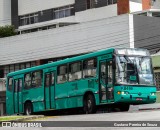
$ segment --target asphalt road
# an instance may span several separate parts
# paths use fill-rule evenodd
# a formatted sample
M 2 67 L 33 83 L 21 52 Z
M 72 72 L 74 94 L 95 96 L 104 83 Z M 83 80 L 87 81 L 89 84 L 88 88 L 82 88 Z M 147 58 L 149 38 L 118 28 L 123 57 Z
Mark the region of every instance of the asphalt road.
M 40 130 L 44 130 L 42 129 L 51 130 L 49 129 L 56 130 L 99 130 L 106 130 L 110 129 L 117 130 L 126 130 L 130 129 L 137 130 L 149 130 L 160 129 L 160 127 L 142 127 L 141 128 L 142 124 L 151 125 L 156 125 L 156 124 L 160 126 L 160 110 L 155 110 L 151 111 L 141 111 L 125 112 L 107 113 L 102 113 L 83 115 L 68 115 L 62 116 L 48 117 L 40 120 L 43 121 L 54 121 L 54 122 L 51 122 L 50 125 L 57 126 L 56 125 L 60 127 L 44 128 L 35 128 L 33 129 Z M 136 125 L 140 127 L 116 127 L 115 126 L 120 125 Z M 13 130 L 17 130 L 22 129 L 22 128 L 12 128 Z M 5 130 L 5 129 L 10 130 L 11 128 L 2 128 Z M 30 128 L 23 128 L 24 129 L 22 130 L 27 130 Z M 79 127 L 72 127 L 74 126 L 81 126 Z M 150 122 L 152 121 L 158 121 L 156 122 Z M 108 127 L 109 126 L 113 126 L 115 127 Z M 68 122 L 66 124 L 66 121 L 70 121 Z M 55 123 L 55 121 L 58 121 L 58 122 Z M 108 122 L 108 121 L 112 121 L 113 122 Z M 129 122 L 124 122 L 124 121 L 128 121 Z M 106 125 L 107 123 L 108 125 L 108 126 Z M 91 122 L 86 122 L 89 121 Z M 136 122 L 131 122 L 134 121 Z M 105 127 L 100 127 L 103 126 Z

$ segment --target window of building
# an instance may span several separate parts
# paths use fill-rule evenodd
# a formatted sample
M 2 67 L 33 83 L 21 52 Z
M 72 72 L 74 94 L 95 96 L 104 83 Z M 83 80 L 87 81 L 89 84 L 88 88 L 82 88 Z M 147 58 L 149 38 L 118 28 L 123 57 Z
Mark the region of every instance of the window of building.
M 69 65 L 69 81 L 72 81 L 77 80 L 82 78 L 82 63 L 80 62 L 76 62 L 78 63 L 73 63 Z
M 38 13 L 32 13 L 34 14 L 23 15 L 25 16 L 20 16 L 20 26 L 22 26 L 36 23 L 38 22 Z
M 160 12 L 152 12 L 152 17 L 160 17 Z
M 32 87 L 40 87 L 42 84 L 42 71 L 35 71 L 37 72 L 33 72 L 32 75 Z
M 9 78 L 8 81 L 8 90 L 11 91 L 12 91 L 13 78 Z
M 95 0 L 86 0 L 86 9 L 89 9 L 94 8 L 95 2 Z
M 31 88 L 31 74 L 29 73 L 25 75 L 25 89 L 27 89 Z
M 15 71 L 19 70 L 19 65 L 17 63 L 15 66 Z
M 160 89 L 160 72 L 156 72 L 154 73 L 155 79 L 157 90 L 158 92 Z
M 147 12 L 142 13 L 138 14 L 139 15 L 143 16 L 147 16 Z
M 67 17 L 72 15 L 72 13 L 73 5 L 68 5 L 70 6 L 59 7 L 61 8 L 55 8 L 54 11 L 54 18 L 57 19 Z
M 10 65 L 10 72 L 14 72 L 15 70 L 14 65 Z
M 66 82 L 68 77 L 67 76 L 67 65 L 63 65 L 58 67 L 58 72 L 57 83 L 65 83 Z
M 16 71 L 27 68 L 31 67 L 36 66 L 36 62 L 34 60 L 33 62 L 23 63 L 18 64 L 14 64 L 6 66 L 4 66 L 4 77 L 6 77 L 8 73 Z
M 107 0 L 107 5 L 116 4 L 117 2 L 117 0 Z
M 96 59 L 88 59 L 90 60 L 85 60 L 83 63 L 83 78 L 94 77 L 96 76 L 96 73 L 97 63 Z

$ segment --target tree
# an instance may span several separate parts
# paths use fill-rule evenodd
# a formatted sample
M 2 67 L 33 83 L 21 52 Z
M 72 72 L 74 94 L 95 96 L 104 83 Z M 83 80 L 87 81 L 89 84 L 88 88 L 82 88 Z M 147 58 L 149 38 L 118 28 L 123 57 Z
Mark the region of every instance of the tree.
M 16 35 L 16 34 L 14 26 L 10 25 L 5 25 L 7 26 L 0 26 L 0 38 L 7 37 L 11 36 Z

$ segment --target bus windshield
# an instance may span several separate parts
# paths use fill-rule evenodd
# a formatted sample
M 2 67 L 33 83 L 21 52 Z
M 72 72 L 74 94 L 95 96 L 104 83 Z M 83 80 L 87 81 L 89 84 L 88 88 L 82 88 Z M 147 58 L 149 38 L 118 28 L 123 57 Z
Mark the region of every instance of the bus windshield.
M 153 76 L 153 74 L 151 66 L 151 60 L 149 56 L 134 56 L 125 55 L 121 56 L 116 56 L 117 65 L 116 70 L 116 75 L 117 83 L 122 84 L 133 84 L 150 85 L 154 85 Z

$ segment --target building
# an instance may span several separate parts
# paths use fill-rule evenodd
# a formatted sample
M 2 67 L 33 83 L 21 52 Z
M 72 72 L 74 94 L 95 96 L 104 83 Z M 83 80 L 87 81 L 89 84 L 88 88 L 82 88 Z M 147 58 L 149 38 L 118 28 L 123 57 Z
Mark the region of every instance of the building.
M 158 35 L 160 31 L 160 18 L 142 16 L 135 14 L 128 14 L 137 11 L 149 10 L 148 9 L 152 8 L 150 0 L 64 0 L 18 0 L 1 0 L 0 7 L 0 25 L 14 25 L 19 35 L 5 38 L 1 38 L 0 43 L 0 81 L 1 95 L 0 99 L 1 109 L 1 114 L 3 114 L 5 103 L 5 84 L 4 79 L 8 73 L 18 70 L 62 59 L 64 58 L 86 53 L 100 49 L 112 47 L 140 47 L 149 49 L 152 54 L 159 50 L 159 42 L 160 36 Z

